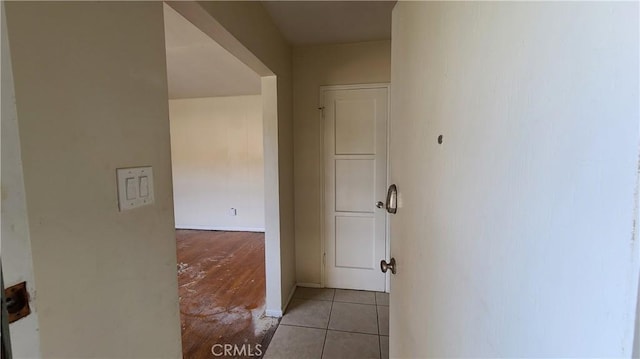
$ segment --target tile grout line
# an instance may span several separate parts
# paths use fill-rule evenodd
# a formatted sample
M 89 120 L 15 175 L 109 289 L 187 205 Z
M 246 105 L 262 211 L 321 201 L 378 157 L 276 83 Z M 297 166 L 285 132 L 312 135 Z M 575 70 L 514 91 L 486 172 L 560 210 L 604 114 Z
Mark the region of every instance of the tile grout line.
M 349 331 L 336 329 L 323 328 L 304 326 L 300 325 L 284 324 L 280 324 L 280 326 L 286 326 L 299 328 L 318 329 L 337 332 L 344 333 L 360 334 L 364 335 L 383 336 L 388 336 L 386 335 L 380 335 L 373 333 L 369 333 L 353 331 Z
M 340 301 L 336 301 L 334 302 L 340 303 L 353 304 L 357 304 L 373 306 L 377 306 L 377 304 L 366 303 L 356 302 L 350 302 Z
M 374 292 L 374 300 L 376 304 L 376 321 L 378 333 L 378 346 L 379 358 L 382 359 L 381 336 L 380 326 L 380 325 L 378 309 L 379 307 L 377 304 L 377 296 Z
M 328 328 L 326 331 L 325 329 L 324 341 L 323 339 L 323 344 L 320 357 L 317 359 L 322 359 L 324 352 L 324 350 L 326 343 L 328 332 Z
M 291 299 L 301 300 L 308 301 L 306 300 L 315 301 L 321 301 L 326 302 L 328 301 L 340 303 L 355 304 L 367 305 L 372 306 L 389 306 L 387 305 L 378 304 L 372 303 L 352 302 L 343 301 L 337 300 L 339 301 L 332 300 L 320 299 L 304 298 L 300 298 L 302 297 L 296 298 L 295 297 Z
M 323 345 L 320 358 L 318 359 L 322 359 L 324 352 L 325 347 L 329 329 L 329 325 L 331 317 L 333 306 L 334 301 L 335 297 L 335 288 L 333 291 L 333 297 L 332 297 L 330 313 L 329 318 L 327 323 L 327 327 L 325 331 L 325 337 L 323 343 Z
M 376 306 L 376 323 L 378 335 L 379 336 L 381 335 L 380 330 L 380 324 L 378 310 L 378 306 Z

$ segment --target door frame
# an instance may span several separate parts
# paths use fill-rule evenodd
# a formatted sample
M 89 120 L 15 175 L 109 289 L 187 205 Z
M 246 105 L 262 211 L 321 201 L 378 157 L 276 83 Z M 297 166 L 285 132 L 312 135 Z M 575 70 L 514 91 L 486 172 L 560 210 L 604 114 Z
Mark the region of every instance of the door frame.
M 383 88 L 387 89 L 387 101 L 386 148 L 385 159 L 387 164 L 385 181 L 386 181 L 385 187 L 389 186 L 389 163 L 390 155 L 389 151 L 390 127 L 390 99 L 391 83 L 366 83 L 364 84 L 330 85 L 323 85 L 319 87 L 319 103 L 318 101 L 319 117 L 319 159 L 320 167 L 319 173 L 320 199 L 320 211 L 319 215 L 320 231 L 320 270 L 321 276 L 320 287 L 325 288 L 326 284 L 325 278 L 326 274 L 326 247 L 325 218 L 325 153 L 324 149 L 325 141 L 325 124 L 324 107 L 325 93 L 329 91 L 374 89 Z M 390 238 L 389 217 L 385 215 L 385 260 L 388 260 L 390 256 Z M 389 293 L 390 289 L 390 276 L 387 272 L 385 275 L 385 292 Z

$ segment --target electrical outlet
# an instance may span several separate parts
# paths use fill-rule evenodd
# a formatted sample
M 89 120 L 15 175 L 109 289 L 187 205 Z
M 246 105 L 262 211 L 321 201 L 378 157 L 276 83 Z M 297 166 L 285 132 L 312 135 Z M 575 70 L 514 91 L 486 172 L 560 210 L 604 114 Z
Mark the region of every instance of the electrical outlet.
M 228 213 L 229 213 L 230 216 L 236 216 L 237 214 L 237 209 L 235 208 L 230 208 Z

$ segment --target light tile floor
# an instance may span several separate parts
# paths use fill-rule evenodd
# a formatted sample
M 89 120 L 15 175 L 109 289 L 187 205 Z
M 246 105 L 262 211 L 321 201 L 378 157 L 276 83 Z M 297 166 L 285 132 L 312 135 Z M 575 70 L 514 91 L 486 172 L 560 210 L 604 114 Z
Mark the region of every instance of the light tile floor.
M 298 287 L 290 304 L 266 351 L 264 358 L 269 359 L 282 358 L 338 359 L 359 358 L 387 359 L 389 343 L 388 319 L 389 313 L 389 298 L 387 293 L 363 291 Z

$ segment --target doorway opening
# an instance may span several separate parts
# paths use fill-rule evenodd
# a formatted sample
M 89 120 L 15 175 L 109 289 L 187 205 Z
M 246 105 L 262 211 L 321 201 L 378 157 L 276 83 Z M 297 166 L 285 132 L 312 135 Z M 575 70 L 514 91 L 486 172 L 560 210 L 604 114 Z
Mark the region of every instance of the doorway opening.
M 164 7 L 171 138 L 171 151 L 178 267 L 178 277 L 183 355 L 190 358 L 203 358 L 222 353 L 231 345 L 254 355 L 265 348 L 277 324 L 277 319 L 266 316 L 265 213 L 265 176 L 262 81 L 260 76 L 166 3 Z

